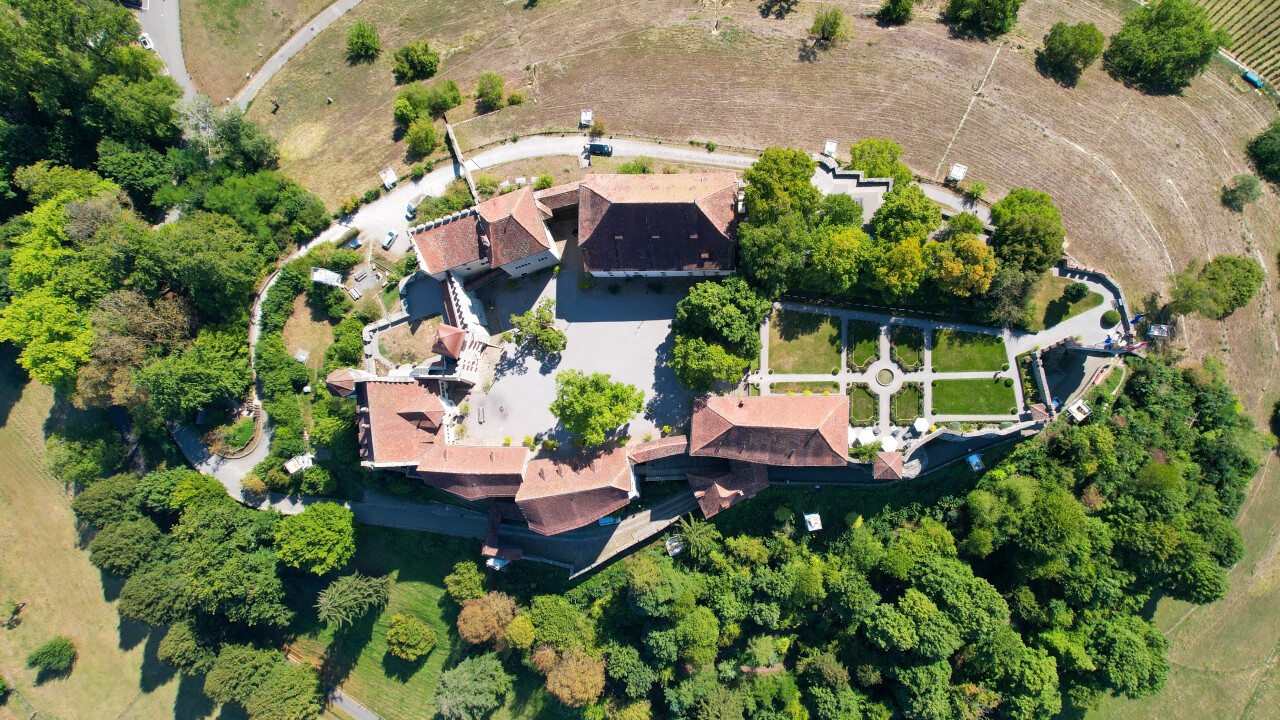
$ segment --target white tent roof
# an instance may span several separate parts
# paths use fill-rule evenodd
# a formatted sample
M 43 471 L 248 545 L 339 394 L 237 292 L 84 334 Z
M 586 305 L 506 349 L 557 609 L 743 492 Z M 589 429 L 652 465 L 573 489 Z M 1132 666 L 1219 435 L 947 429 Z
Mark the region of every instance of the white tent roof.
M 896 452 L 900 446 L 898 439 L 890 435 L 885 435 L 881 440 L 881 449 L 885 452 Z
M 922 434 L 928 431 L 929 425 L 928 421 L 922 417 L 918 417 L 913 423 L 913 429 L 917 432 Z
M 859 445 L 870 445 L 876 441 L 876 437 L 874 429 L 869 427 L 858 428 L 856 432 L 856 439 Z

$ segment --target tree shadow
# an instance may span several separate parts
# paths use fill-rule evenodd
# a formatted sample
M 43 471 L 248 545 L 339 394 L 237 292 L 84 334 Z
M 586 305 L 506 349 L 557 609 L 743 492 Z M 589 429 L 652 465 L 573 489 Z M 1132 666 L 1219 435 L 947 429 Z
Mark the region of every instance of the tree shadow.
M 23 390 L 30 378 L 24 370 L 16 364 L 18 349 L 12 343 L 4 343 L 0 348 L 0 427 L 4 426 L 13 407 L 20 398 Z
M 818 50 L 817 43 L 811 43 L 807 40 L 802 40 L 797 52 L 797 58 L 800 62 L 809 63 L 815 63 L 818 59 Z
M 121 616 L 118 625 L 118 632 L 119 638 L 118 645 L 120 649 L 127 651 L 135 647 L 150 635 L 163 635 L 163 633 L 152 632 L 152 627 L 142 622 Z
M 644 407 L 643 416 L 659 428 L 665 425 L 677 426 L 682 425 L 689 415 L 690 405 L 690 393 L 679 380 L 670 364 L 673 355 L 674 337 L 670 333 L 657 350 L 653 388 L 653 394 Z
M 35 686 L 39 686 L 68 677 L 74 669 L 75 665 L 79 658 L 78 654 L 73 659 L 72 664 L 65 669 L 59 670 L 53 670 L 43 669 L 39 670 L 34 681 Z
M 1066 69 L 1055 68 L 1050 66 L 1045 58 L 1042 48 L 1035 51 L 1035 66 L 1042 76 L 1054 81 L 1064 88 L 1072 88 L 1076 87 L 1082 74 L 1082 70 L 1073 66 Z
M 784 19 L 792 12 L 793 12 L 798 4 L 798 0 L 763 0 L 758 7 L 761 18 L 767 18 L 772 17 L 779 20 Z
M 139 687 L 144 693 L 149 693 L 169 682 L 177 672 L 175 668 L 159 659 L 158 654 L 158 646 L 163 637 L 164 633 L 158 632 L 152 632 L 148 635 L 143 654 L 143 660 L 140 671 Z
M 174 720 L 205 720 L 213 715 L 217 705 L 203 693 L 203 676 L 193 676 L 182 674 L 179 679 L 177 694 L 174 703 Z
M 402 683 L 407 682 L 420 670 L 425 666 L 429 654 L 420 657 L 414 661 L 410 661 L 385 653 L 382 662 L 383 672 L 389 677 Z
M 374 626 L 380 613 L 376 611 L 369 611 L 350 624 L 337 631 L 324 656 L 319 671 L 322 678 L 326 683 L 336 686 L 340 685 L 347 679 L 358 660 L 362 650 L 372 639 Z

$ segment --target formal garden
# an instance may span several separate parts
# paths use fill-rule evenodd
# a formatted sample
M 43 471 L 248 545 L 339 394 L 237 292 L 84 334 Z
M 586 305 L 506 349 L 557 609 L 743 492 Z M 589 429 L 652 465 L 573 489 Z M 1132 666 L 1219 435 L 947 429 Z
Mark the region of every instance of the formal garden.
M 839 370 L 841 353 L 841 333 L 839 321 L 827 315 L 779 310 L 773 314 L 769 324 L 769 365 L 772 372 L 780 374 L 831 374 Z
M 1018 412 L 1012 378 L 1005 377 L 989 379 L 985 378 L 971 379 L 935 379 L 932 384 L 932 408 L 934 415 L 957 416 L 998 416 L 1014 415 Z
M 891 328 L 890 339 L 891 357 L 903 370 L 908 371 L 920 370 L 923 366 L 924 340 L 924 331 L 917 327 L 900 325 L 896 325 Z
M 934 332 L 931 354 L 933 372 L 978 372 L 985 371 L 996 372 L 1009 367 L 1003 339 L 1000 335 L 965 332 L 952 329 L 939 329 Z

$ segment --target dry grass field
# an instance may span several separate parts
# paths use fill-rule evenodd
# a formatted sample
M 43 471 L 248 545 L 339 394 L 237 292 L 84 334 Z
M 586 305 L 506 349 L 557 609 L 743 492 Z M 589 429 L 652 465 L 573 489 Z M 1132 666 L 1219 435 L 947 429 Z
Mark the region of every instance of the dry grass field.
M 192 720 L 214 717 L 214 707 L 201 695 L 198 685 L 181 681 L 173 671 L 156 661 L 155 652 L 159 639 L 133 623 L 121 624 L 113 600 L 119 585 L 110 582 L 105 589 L 99 571 L 90 564 L 70 509 L 70 500 L 61 483 L 45 472 L 43 427 L 54 399 L 49 388 L 26 382 L 15 369 L 10 352 L 0 357 L 0 455 L 7 465 L 0 477 L 0 548 L 4 548 L 0 571 L 0 599 L 27 603 L 20 613 L 21 624 L 10 630 L 0 629 L 0 672 L 16 689 L 0 709 L 2 720 L 25 720 L 33 711 L 41 718 L 113 718 L 143 720 L 172 717 Z M 23 658 L 34 648 L 58 633 L 71 636 L 80 654 L 68 677 L 34 685 L 35 673 L 25 667 Z
M 306 364 L 311 368 L 318 371 L 323 364 L 324 352 L 333 341 L 333 329 L 337 324 L 324 313 L 317 310 L 307 303 L 306 294 L 300 294 L 294 301 L 292 312 L 283 329 L 283 338 L 284 344 L 291 357 L 300 349 L 305 349 L 310 353 Z
M 1196 0 L 1207 9 L 1210 17 L 1217 26 L 1228 31 L 1233 40 L 1231 49 L 1234 55 L 1261 75 L 1274 83 L 1280 76 L 1280 0 Z
M 232 96 L 246 82 L 245 73 L 254 72 L 297 30 L 329 4 L 332 0 L 180 0 L 181 30 L 185 63 L 198 88 L 216 101 Z

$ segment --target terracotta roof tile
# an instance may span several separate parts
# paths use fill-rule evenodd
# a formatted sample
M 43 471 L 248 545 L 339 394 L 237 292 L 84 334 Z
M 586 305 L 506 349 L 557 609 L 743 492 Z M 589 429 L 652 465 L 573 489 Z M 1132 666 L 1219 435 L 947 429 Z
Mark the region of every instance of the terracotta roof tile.
M 586 269 L 590 271 L 632 270 L 669 271 L 692 270 L 732 270 L 734 263 L 738 184 L 733 173 L 704 173 L 661 175 L 589 175 L 581 182 L 579 200 L 579 241 Z
M 534 197 L 542 203 L 549 209 L 554 211 L 565 207 L 578 204 L 579 198 L 579 182 L 573 182 L 534 191 Z
M 687 479 L 694 492 L 705 517 L 710 518 L 722 511 L 740 502 L 753 496 L 768 485 L 767 470 L 764 466 L 750 463 L 731 461 L 728 471 L 706 475 L 693 473 L 687 474 Z
M 767 396 L 763 397 L 712 397 L 695 400 L 690 437 L 690 455 L 716 457 L 774 466 L 841 466 L 847 464 L 849 402 L 847 396 Z
M 379 464 L 411 466 L 437 442 L 444 442 L 437 436 L 439 421 L 430 417 L 440 405 L 439 397 L 425 383 L 372 380 L 357 384 L 358 410 L 357 422 L 361 425 L 362 458 Z
M 543 221 L 551 216 L 551 211 L 536 200 L 532 191 L 527 185 L 514 191 L 493 198 L 478 205 L 476 209 L 484 222 L 481 232 L 489 238 L 491 253 L 490 266 L 497 267 L 535 255 L 552 247 Z
M 633 463 L 642 463 L 686 453 L 688 449 L 688 436 L 673 436 L 632 445 L 627 447 L 627 455 Z
M 873 478 L 877 480 L 899 480 L 903 478 L 903 455 L 899 452 L 879 452 L 873 464 Z
M 327 387 L 331 393 L 339 397 L 349 397 L 355 393 L 356 383 L 355 377 L 350 369 L 338 369 L 330 373 L 326 379 L 326 383 Z
M 483 248 L 480 230 L 480 218 L 474 213 L 468 211 L 465 216 L 411 235 L 411 239 L 428 274 L 435 275 L 480 259 L 486 255 Z
M 433 352 L 455 359 L 460 358 L 465 344 L 466 334 L 462 329 L 443 323 L 437 327 L 437 339 L 433 347 Z
M 595 455 L 579 455 L 567 458 L 542 459 L 530 461 L 515 500 L 528 521 L 530 529 L 544 535 L 553 535 L 587 525 L 627 505 L 632 497 L 634 480 L 625 449 L 617 448 Z
M 432 448 L 421 457 L 416 468 L 416 475 L 427 484 L 468 500 L 515 496 L 522 480 L 529 451 L 523 447 L 491 447 L 448 445 L 441 444 Z

